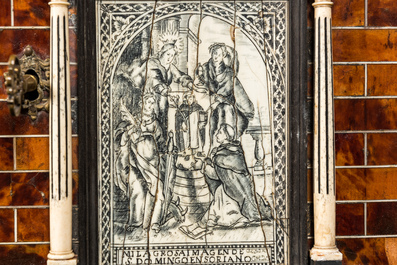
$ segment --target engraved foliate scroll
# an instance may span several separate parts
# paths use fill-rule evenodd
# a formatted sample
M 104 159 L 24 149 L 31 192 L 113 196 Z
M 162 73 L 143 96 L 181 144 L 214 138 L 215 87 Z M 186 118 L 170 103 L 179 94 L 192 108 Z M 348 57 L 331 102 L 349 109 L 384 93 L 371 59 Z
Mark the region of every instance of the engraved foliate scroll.
M 287 210 L 287 86 L 288 41 L 287 36 L 287 2 L 283 1 L 108 1 L 101 1 L 97 3 L 98 87 L 99 165 L 99 192 L 100 264 L 288 264 L 288 246 L 289 214 Z

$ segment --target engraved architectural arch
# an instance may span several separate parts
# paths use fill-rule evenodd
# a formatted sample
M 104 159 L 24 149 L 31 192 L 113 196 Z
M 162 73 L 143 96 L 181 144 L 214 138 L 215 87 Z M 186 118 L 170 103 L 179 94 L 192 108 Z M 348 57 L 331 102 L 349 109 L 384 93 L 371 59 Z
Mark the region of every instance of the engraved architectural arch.
M 97 2 L 98 31 L 97 35 L 98 65 L 99 184 L 99 196 L 100 264 L 212 264 L 216 262 L 226 264 L 283 264 L 288 261 L 289 214 L 287 210 L 287 138 L 288 132 L 287 85 L 287 3 L 255 1 L 215 2 L 210 1 L 194 2 L 104 2 Z

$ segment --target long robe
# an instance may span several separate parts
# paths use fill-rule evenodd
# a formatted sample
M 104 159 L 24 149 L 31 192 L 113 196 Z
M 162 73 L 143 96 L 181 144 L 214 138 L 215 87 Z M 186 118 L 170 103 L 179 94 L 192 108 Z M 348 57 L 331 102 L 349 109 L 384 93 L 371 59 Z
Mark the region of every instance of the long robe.
M 236 141 L 221 144 L 221 145 L 212 151 L 212 163 L 207 164 L 204 170 L 209 187 L 216 200 L 220 196 L 215 196 L 219 191 L 220 186 L 226 195 L 238 204 L 240 212 L 248 221 L 253 222 L 263 220 L 271 220 L 271 210 L 270 206 L 266 204 L 261 196 L 254 191 L 253 179 L 249 173 L 245 160 L 243 151 L 240 143 Z M 217 204 L 222 204 L 222 202 L 215 202 Z M 217 208 L 222 209 L 222 207 Z
M 162 145 L 164 141 L 158 120 L 153 116 L 141 116 L 140 133 L 130 133 L 127 128 L 121 129 L 120 151 L 116 159 L 116 169 L 115 184 L 129 196 L 129 216 L 128 225 L 135 227 L 142 226 L 147 226 L 150 222 L 159 224 L 162 218 L 164 196 L 163 189 L 164 176 L 161 172 L 162 161 L 157 146 Z M 155 203 L 154 199 L 157 195 L 158 200 Z
M 249 98 L 244 88 L 231 67 L 227 66 L 222 62 L 218 65 L 216 65 L 211 58 L 208 62 L 203 65 L 204 70 L 203 73 L 203 78 L 207 86 L 215 97 L 214 96 L 214 101 L 221 101 L 214 109 L 210 119 L 211 125 L 211 129 L 210 134 L 213 145 L 215 142 L 214 136 L 219 127 L 223 123 L 228 124 L 234 128 L 236 128 L 237 137 L 240 137 L 247 128 L 249 120 L 253 119 L 255 112 L 254 106 Z
M 176 113 L 175 118 L 176 141 L 179 152 L 188 149 L 189 147 L 193 149 L 201 149 L 205 139 L 205 128 L 200 128 L 198 124 L 203 122 L 200 118 L 200 114 L 204 112 L 202 107 L 198 103 L 194 102 L 194 103 L 190 105 L 186 102 L 181 104 Z M 181 130 L 183 122 L 187 127 L 186 131 Z

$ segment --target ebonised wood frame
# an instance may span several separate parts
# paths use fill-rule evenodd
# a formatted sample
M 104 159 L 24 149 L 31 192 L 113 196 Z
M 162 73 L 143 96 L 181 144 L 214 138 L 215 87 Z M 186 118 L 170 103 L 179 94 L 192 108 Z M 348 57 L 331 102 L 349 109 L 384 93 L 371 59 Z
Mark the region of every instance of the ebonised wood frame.
M 98 265 L 98 192 L 97 188 L 98 178 L 98 167 L 97 154 L 98 150 L 97 127 L 97 66 L 93 58 L 96 58 L 96 29 L 95 0 L 77 0 L 78 18 L 78 125 L 79 147 L 79 221 L 78 225 L 79 235 L 79 262 L 83 265 Z M 288 181 L 289 185 L 290 237 L 290 264 L 308 264 L 307 233 L 307 175 L 306 171 L 307 153 L 307 125 L 308 115 L 306 107 L 307 83 L 307 59 L 306 36 L 307 27 L 306 0 L 289 0 L 290 23 L 289 28 L 290 61 L 289 70 L 289 147 L 289 164 Z

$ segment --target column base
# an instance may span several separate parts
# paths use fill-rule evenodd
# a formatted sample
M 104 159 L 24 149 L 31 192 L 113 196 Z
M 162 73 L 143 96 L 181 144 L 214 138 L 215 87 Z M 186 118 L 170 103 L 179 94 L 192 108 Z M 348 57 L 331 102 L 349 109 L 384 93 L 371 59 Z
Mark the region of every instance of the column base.
M 77 265 L 77 257 L 74 257 L 74 258 L 66 260 L 60 260 L 48 259 L 47 261 L 47 265 Z
M 342 265 L 342 260 L 334 261 L 315 261 L 311 260 L 310 263 L 310 265 Z
M 311 250 L 310 253 L 311 260 L 310 264 L 313 265 L 341 265 L 342 263 L 342 258 L 343 258 L 342 254 L 336 247 L 330 248 L 323 248 L 314 246 Z
M 65 252 L 54 252 L 50 251 L 50 252 L 47 256 L 47 265 L 77 265 L 77 256 L 73 253 L 72 249 L 71 251 Z

